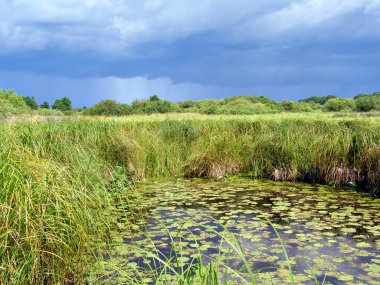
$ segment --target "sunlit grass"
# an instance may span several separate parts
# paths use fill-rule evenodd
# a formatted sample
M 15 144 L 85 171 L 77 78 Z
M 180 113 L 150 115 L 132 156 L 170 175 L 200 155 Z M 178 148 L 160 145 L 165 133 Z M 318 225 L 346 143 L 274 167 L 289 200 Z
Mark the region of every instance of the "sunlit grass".
M 248 116 L 206 116 L 189 114 L 154 116 L 133 116 L 126 118 L 62 118 L 58 120 L 6 122 L 0 125 L 0 210 L 2 226 L 0 230 L 0 280 L 5 284 L 57 284 L 83 278 L 83 268 L 94 248 L 95 240 L 106 240 L 113 225 L 110 210 L 114 199 L 110 193 L 115 169 L 123 173 L 123 179 L 135 179 L 182 176 L 218 178 L 243 173 L 255 177 L 265 177 L 279 180 L 319 182 L 343 185 L 353 182 L 379 184 L 380 160 L 380 120 L 376 117 L 336 117 L 332 114 L 315 113 L 311 114 L 291 114 Z
M 87 263 L 87 258 L 92 250 L 95 240 L 105 240 L 113 221 L 106 221 L 112 199 L 107 189 L 107 181 L 103 176 L 112 174 L 112 167 L 99 157 L 100 150 L 90 146 L 89 142 L 95 142 L 99 133 L 83 131 L 84 125 L 47 123 L 41 124 L 20 123 L 11 127 L 2 127 L 0 134 L 1 138 L 0 161 L 0 213 L 2 226 L 0 230 L 0 252 L 1 260 L 0 279 L 3 284 L 56 284 L 81 279 L 83 265 Z

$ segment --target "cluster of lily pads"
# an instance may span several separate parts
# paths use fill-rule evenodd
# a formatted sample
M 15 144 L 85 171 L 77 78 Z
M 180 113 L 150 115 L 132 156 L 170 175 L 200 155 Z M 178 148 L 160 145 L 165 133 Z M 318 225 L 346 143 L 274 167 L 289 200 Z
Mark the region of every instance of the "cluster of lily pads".
M 116 244 L 106 246 L 107 252 L 100 255 L 96 274 L 90 275 L 94 283 L 137 284 L 357 284 L 376 284 L 380 278 L 380 230 L 379 201 L 367 195 L 349 190 L 341 190 L 304 184 L 240 179 L 214 181 L 198 179 L 186 179 L 140 182 L 134 187 L 142 199 L 138 199 L 141 212 L 138 219 L 130 224 L 130 208 L 123 204 L 117 205 L 120 232 L 115 233 Z

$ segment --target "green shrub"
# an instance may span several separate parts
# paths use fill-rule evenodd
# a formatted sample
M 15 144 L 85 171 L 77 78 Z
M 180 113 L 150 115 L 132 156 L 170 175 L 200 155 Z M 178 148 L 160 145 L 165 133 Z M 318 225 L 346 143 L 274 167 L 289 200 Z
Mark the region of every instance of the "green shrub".
M 3 117 L 12 115 L 16 115 L 29 113 L 31 109 L 30 108 L 25 102 L 22 96 L 17 94 L 11 89 L 4 90 L 0 89 L 0 116 Z
M 380 96 L 378 95 L 364 95 L 360 96 L 357 96 L 355 100 L 356 110 L 362 112 L 367 112 L 373 110 L 380 110 Z
M 24 102 L 33 110 L 37 110 L 39 106 L 38 105 L 34 98 L 35 97 L 33 97 L 25 96 L 27 97 L 23 97 Z
M 347 111 L 351 111 L 354 109 L 355 105 L 355 103 L 353 99 L 346 99 L 338 98 L 334 98 L 329 100 L 324 104 L 324 110 L 332 112 Z
M 72 110 L 72 106 L 71 101 L 66 97 L 61 98 L 63 99 L 56 99 L 52 106 L 52 109 L 56 109 L 64 112 L 65 111 L 70 111 Z
M 282 100 L 281 105 L 285 111 L 292 112 L 310 112 L 314 110 L 311 105 L 310 103 L 300 102 L 287 101 L 283 101 Z
M 44 101 L 40 106 L 41 109 L 49 109 L 50 107 L 48 102 L 46 101 Z
M 331 99 L 336 98 L 338 97 L 334 95 L 328 95 L 326 96 L 314 96 L 299 100 L 299 102 L 312 103 L 310 102 L 321 104 L 319 105 L 323 105 Z
M 129 105 L 125 104 L 120 104 L 113 100 L 105 99 L 107 100 L 103 100 L 94 106 L 83 111 L 83 114 L 94 115 L 118 116 L 124 115 L 128 115 L 132 113 L 132 109 Z

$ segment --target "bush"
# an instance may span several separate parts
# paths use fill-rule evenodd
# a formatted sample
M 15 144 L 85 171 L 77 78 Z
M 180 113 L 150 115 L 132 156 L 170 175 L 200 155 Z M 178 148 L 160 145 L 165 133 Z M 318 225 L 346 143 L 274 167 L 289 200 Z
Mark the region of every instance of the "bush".
M 355 109 L 358 111 L 363 112 L 367 112 L 373 110 L 380 110 L 380 96 L 375 93 L 374 95 L 364 95 L 355 97 L 355 105 L 356 105 Z
M 291 112 L 309 112 L 313 111 L 313 109 L 309 103 L 301 102 L 286 101 L 282 101 L 281 104 L 282 108 L 286 111 Z
M 47 109 L 41 108 L 39 109 L 34 111 L 33 114 L 43 116 L 61 116 L 65 114 L 61 111 L 59 110 Z
M 49 109 L 50 107 L 48 102 L 46 101 L 44 101 L 40 106 L 41 109 Z
M 192 108 L 195 112 L 199 112 L 205 114 L 215 114 L 219 106 L 219 102 L 217 100 L 213 99 L 205 99 L 196 102 L 196 106 Z
M 26 96 L 28 97 L 23 97 L 24 102 L 28 105 L 31 109 L 36 110 L 38 109 L 38 105 L 37 102 L 36 102 L 34 97 L 32 97 Z
M 107 99 L 100 102 L 94 106 L 90 108 L 83 111 L 83 114 L 96 115 L 116 116 L 127 115 L 131 114 L 132 110 L 130 106 L 126 104 L 120 104 L 113 100 L 112 100 Z
M 31 111 L 30 107 L 24 101 L 22 96 L 15 93 L 12 89 L 8 89 L 4 90 L 0 89 L 0 116 L 4 117 L 5 116 L 16 115 L 28 113 Z
M 321 105 L 323 105 L 329 101 L 331 99 L 338 98 L 337 96 L 333 95 L 329 95 L 325 96 L 315 96 L 309 97 L 298 101 L 301 102 L 309 103 L 312 102 L 317 103 Z
M 180 102 L 178 103 L 179 107 L 183 109 L 184 110 L 186 110 L 195 106 L 196 102 L 195 102 L 191 100 L 186 100 L 182 102 Z
M 144 100 L 134 100 L 131 105 L 132 107 L 133 113 L 138 114 L 146 114 L 161 113 L 178 112 L 182 111 L 178 104 L 169 102 L 169 101 L 164 100 L 160 100 L 157 95 L 155 95 L 150 97 L 150 100 L 142 99 Z
M 355 103 L 353 99 L 346 99 L 338 98 L 334 98 L 327 101 L 324 106 L 324 110 L 333 112 L 344 111 L 351 111 L 354 109 L 355 105 Z
M 56 99 L 52 106 L 52 109 L 56 109 L 62 111 L 70 111 L 72 110 L 72 106 L 71 101 L 66 97 L 61 98 L 63 99 Z
M 268 113 L 275 113 L 279 112 L 277 108 L 273 108 L 273 106 L 269 104 L 265 104 L 260 102 L 256 103 L 252 103 L 252 101 L 246 98 L 238 98 L 237 100 L 231 101 L 225 105 L 221 106 L 216 110 L 216 114 L 221 114 L 244 115 L 261 114 Z

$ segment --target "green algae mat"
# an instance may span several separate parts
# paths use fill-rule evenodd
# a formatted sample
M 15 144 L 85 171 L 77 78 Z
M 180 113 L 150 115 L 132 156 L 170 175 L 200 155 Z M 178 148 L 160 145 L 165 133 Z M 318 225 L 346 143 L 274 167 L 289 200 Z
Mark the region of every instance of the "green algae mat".
M 134 216 L 130 212 L 131 205 L 123 203 L 116 206 L 115 215 L 119 224 L 119 244 L 107 246 L 107 252 L 96 266 L 103 269 L 103 274 L 92 279 L 93 283 L 116 284 L 177 284 L 168 277 L 174 272 L 161 272 L 163 260 L 170 260 L 175 270 L 184 271 L 195 264 L 200 264 L 204 267 L 211 263 L 217 264 L 220 271 L 224 271 L 220 281 L 226 284 L 380 284 L 380 199 L 375 199 L 364 193 L 298 183 L 290 183 L 244 179 L 221 180 L 217 181 L 197 179 L 178 179 L 172 180 L 138 182 L 135 187 L 140 196 L 140 212 Z M 226 242 L 226 236 L 236 239 L 245 260 L 235 251 L 231 243 Z M 289 261 L 286 260 L 281 242 L 285 246 Z M 254 275 L 254 282 L 248 272 L 247 265 Z M 292 272 L 290 277 L 289 264 Z

